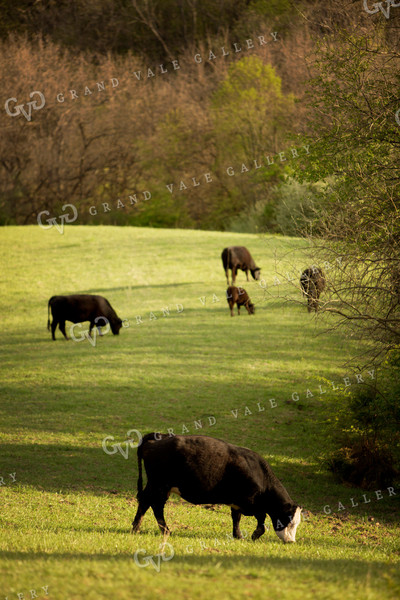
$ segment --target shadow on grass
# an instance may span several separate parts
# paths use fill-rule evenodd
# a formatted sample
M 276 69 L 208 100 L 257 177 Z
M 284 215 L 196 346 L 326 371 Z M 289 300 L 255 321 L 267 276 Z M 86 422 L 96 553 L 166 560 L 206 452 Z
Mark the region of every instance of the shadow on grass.
M 101 295 L 104 293 L 121 291 L 134 290 L 142 290 L 156 288 L 165 288 L 183 286 L 193 285 L 197 285 L 204 282 L 195 281 L 197 282 L 187 282 L 164 284 L 138 285 L 127 285 L 118 287 L 104 288 L 100 288 L 102 287 L 92 289 L 80 290 L 72 292 L 70 293 L 81 294 L 90 294 Z
M 40 490 L 58 493 L 61 489 L 64 493 L 81 491 L 96 495 L 113 494 L 136 495 L 137 466 L 136 449 L 130 449 L 126 461 L 120 453 L 109 455 L 100 448 L 83 448 L 66 445 L 46 445 L 33 443 L 24 445 L 1 444 L 1 473 L 16 473 L 17 484 L 29 485 Z M 125 452 L 125 443 L 121 446 Z M 112 445 L 107 448 L 112 450 Z
M 137 453 L 136 448 L 129 448 L 125 443 L 121 443 L 122 450 L 127 456 L 126 460 L 118 450 L 113 454 L 108 454 L 102 450 L 101 442 L 97 448 L 88 447 L 84 448 L 66 444 L 60 445 L 31 443 L 33 444 L 1 444 L 1 474 L 16 473 L 16 483 L 29 486 L 51 492 L 87 491 L 92 494 L 100 494 L 109 493 L 113 494 L 132 495 L 136 494 L 137 469 Z M 314 474 L 314 465 L 302 465 L 301 472 L 297 476 L 303 483 L 312 478 L 320 485 L 330 476 L 325 473 Z M 292 478 L 286 466 L 282 464 L 276 471 L 285 480 L 285 484 L 291 486 L 292 495 L 296 496 L 296 489 L 292 489 L 296 478 L 296 473 L 292 473 Z M 113 445 L 119 441 L 107 441 L 107 448 L 110 452 L 114 450 Z
M 204 575 L 208 569 L 212 568 L 217 560 L 219 570 L 234 571 L 248 577 L 257 578 L 256 572 L 260 576 L 264 576 L 273 570 L 287 573 L 299 572 L 303 571 L 308 573 L 311 567 L 314 573 L 325 581 L 333 582 L 351 580 L 354 584 L 354 579 L 359 578 L 360 582 L 368 578 L 370 586 L 374 585 L 382 590 L 383 578 L 388 586 L 400 577 L 394 566 L 378 560 L 361 560 L 357 558 L 307 558 L 295 556 L 273 557 L 267 555 L 263 557 L 246 554 L 240 554 L 233 556 L 225 556 L 221 554 L 200 556 L 188 553 L 180 554 L 176 553 L 170 561 L 161 564 L 161 573 L 167 574 L 168 568 L 174 576 L 174 567 L 199 568 Z M 10 561 L 31 562 L 35 560 L 62 561 L 81 561 L 87 560 L 91 562 L 117 561 L 121 562 L 132 561 L 132 565 L 136 567 L 134 560 L 134 554 L 97 553 L 79 552 L 74 553 L 64 552 L 42 552 L 0 551 L 0 557 Z M 149 564 L 146 573 L 153 573 L 155 577 L 159 576 Z M 251 569 L 251 575 L 243 571 Z M 394 578 L 390 583 L 387 578 Z M 144 558 L 140 555 L 139 560 Z

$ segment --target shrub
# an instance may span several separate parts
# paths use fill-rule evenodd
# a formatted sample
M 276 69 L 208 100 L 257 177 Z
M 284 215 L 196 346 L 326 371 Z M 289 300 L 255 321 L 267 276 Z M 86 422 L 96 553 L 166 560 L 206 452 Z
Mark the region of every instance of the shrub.
M 373 489 L 377 487 L 386 487 L 394 482 L 399 475 L 400 459 L 400 370 L 399 366 L 400 355 L 397 350 L 386 364 L 380 368 L 380 383 L 371 387 L 364 386 L 351 396 L 347 396 L 347 400 L 339 417 L 339 431 L 335 432 L 338 449 L 333 452 L 327 461 L 328 468 L 342 481 L 368 489 Z
M 275 219 L 277 230 L 284 235 L 297 236 L 305 232 L 318 235 L 318 212 L 322 202 L 321 193 L 326 187 L 327 183 L 321 182 L 312 184 L 306 183 L 300 183 L 288 177 L 287 181 L 275 189 Z

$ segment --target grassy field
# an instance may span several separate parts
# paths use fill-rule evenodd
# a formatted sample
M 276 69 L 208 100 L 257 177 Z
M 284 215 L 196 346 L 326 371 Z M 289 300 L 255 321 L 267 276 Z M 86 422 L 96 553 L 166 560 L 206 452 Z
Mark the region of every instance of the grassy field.
M 109 598 L 128 599 L 278 598 L 285 599 L 378 599 L 399 597 L 399 489 L 367 492 L 337 484 L 322 461 L 330 445 L 329 431 L 343 400 L 344 377 L 355 387 L 357 382 L 345 361 L 363 350 L 358 341 L 337 332 L 324 333 L 328 324 L 307 313 L 297 286 L 297 272 L 307 264 L 306 251 L 300 240 L 228 233 L 107 227 L 67 227 L 64 234 L 35 227 L 0 228 L 2 342 L 1 347 L 1 392 L 0 521 L 0 598 L 12 599 L 37 597 L 64 600 Z M 230 508 L 192 506 L 172 495 L 166 507 L 166 519 L 172 533 L 162 561 L 157 560 L 162 539 L 152 512 L 147 512 L 140 535 L 132 536 L 129 529 L 136 510 L 137 451 L 124 443 L 130 430 L 205 434 L 252 448 L 266 458 L 293 498 L 308 511 L 299 527 L 296 544 L 283 545 L 271 529 L 256 542 L 231 540 Z M 82 341 L 65 341 L 58 329 L 54 343 L 47 329 L 47 301 L 53 294 L 98 293 L 105 296 L 125 322 L 119 336 L 96 337 L 94 346 L 82 335 Z M 261 269 L 265 282 L 247 282 L 241 271 L 238 278 L 256 305 L 256 314 L 230 317 L 225 297 L 226 284 L 220 257 L 221 249 L 230 244 L 246 244 Z M 257 522 L 244 516 L 242 526 L 249 537 Z M 141 568 L 134 560 L 136 551 L 139 563 L 152 554 L 155 562 Z M 285 272 L 296 274 L 294 283 L 285 282 Z M 110 455 L 114 447 L 118 441 L 122 450 Z

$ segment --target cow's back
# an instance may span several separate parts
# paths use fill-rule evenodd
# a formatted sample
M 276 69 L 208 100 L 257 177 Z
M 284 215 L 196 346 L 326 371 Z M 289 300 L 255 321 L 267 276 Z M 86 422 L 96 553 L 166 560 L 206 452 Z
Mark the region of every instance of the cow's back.
M 49 301 L 53 315 L 56 317 L 73 322 L 82 322 L 88 320 L 90 321 L 99 316 L 103 316 L 107 317 L 111 308 L 105 298 L 101 296 L 85 294 L 74 294 L 76 295 L 58 296 L 52 297 Z
M 240 246 L 233 246 L 232 249 L 233 256 L 235 257 L 235 261 L 239 264 L 243 265 L 247 265 L 249 268 L 252 267 L 252 258 L 250 253 L 247 249 L 246 247 Z
M 254 268 L 255 264 L 252 258 L 250 253 L 246 247 L 240 246 L 231 246 L 224 249 L 222 253 L 222 258 L 225 269 L 226 267 L 230 268 L 238 266 L 246 266 L 249 268 Z
M 177 488 L 184 499 L 195 504 L 210 503 L 230 503 L 232 497 L 237 496 L 239 486 L 245 486 L 248 493 L 249 487 L 254 489 L 254 493 L 260 492 L 265 481 L 265 461 L 254 452 L 246 448 L 241 448 L 218 439 L 205 436 L 166 436 L 159 440 L 143 440 L 141 450 L 146 470 L 149 480 L 156 481 L 158 486 L 168 488 Z

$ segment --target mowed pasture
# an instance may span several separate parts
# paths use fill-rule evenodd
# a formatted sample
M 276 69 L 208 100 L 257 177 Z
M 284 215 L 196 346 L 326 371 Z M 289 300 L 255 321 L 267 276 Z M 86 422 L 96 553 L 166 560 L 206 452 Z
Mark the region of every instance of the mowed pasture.
M 400 490 L 394 495 L 346 487 L 336 482 L 322 462 L 331 444 L 329 434 L 343 399 L 344 376 L 355 386 L 357 380 L 345 362 L 364 349 L 360 342 L 339 331 L 324 333 L 331 323 L 308 313 L 297 281 L 273 286 L 276 270 L 298 272 L 307 264 L 307 250 L 302 240 L 272 236 L 124 227 L 66 227 L 64 234 L 33 226 L 0 228 L 1 284 L 1 444 L 0 473 L 1 565 L 0 598 L 17 599 L 19 594 L 62 600 L 110 598 L 128 599 L 279 598 L 286 599 L 399 598 L 399 529 L 398 523 Z M 162 538 L 151 510 L 146 514 L 140 535 L 129 534 L 136 509 L 137 451 L 123 443 L 132 429 L 145 433 L 154 431 L 211 435 L 253 449 L 267 459 L 293 499 L 309 511 L 297 530 L 297 544 L 283 545 L 271 528 L 257 541 L 227 539 L 231 531 L 230 508 L 193 506 L 172 495 L 166 506 L 166 520 L 172 532 L 164 558 L 156 569 Z M 65 341 L 58 328 L 54 343 L 47 328 L 47 300 L 54 294 L 91 293 L 104 295 L 126 324 L 118 336 L 95 337 L 95 346 L 81 333 L 89 324 L 75 330 L 82 341 Z M 220 256 L 223 247 L 234 244 L 247 246 L 261 270 L 267 289 L 239 272 L 236 285 L 243 285 L 256 307 L 255 315 L 230 316 L 225 294 L 226 282 Z M 256 525 L 255 518 L 243 517 L 241 525 L 249 538 Z M 107 450 L 120 441 L 123 453 L 107 454 L 101 444 L 108 435 Z M 140 568 L 133 558 L 139 549 L 139 563 L 152 554 L 154 562 Z

